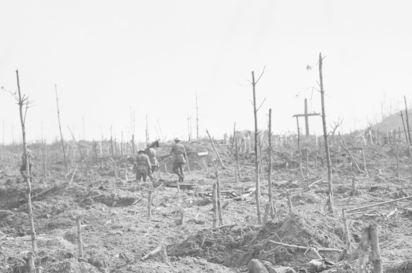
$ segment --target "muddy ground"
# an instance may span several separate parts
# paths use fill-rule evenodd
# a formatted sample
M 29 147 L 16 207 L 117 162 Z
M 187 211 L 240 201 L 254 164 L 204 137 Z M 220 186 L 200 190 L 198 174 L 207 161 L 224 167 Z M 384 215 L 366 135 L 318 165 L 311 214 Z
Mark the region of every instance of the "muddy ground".
M 31 147 L 36 156 L 34 162 L 33 203 L 38 249 L 36 264 L 47 272 L 248 272 L 247 263 L 254 258 L 274 264 L 292 267 L 296 272 L 309 270 L 308 262 L 314 258 L 313 253 L 276 245 L 272 241 L 304 246 L 345 249 L 345 239 L 341 210 L 412 195 L 412 159 L 408 156 L 406 147 L 400 145 L 398 165 L 395 144 L 366 145 L 365 152 L 367 173 L 363 171 L 363 159 L 356 142 L 348 137 L 347 144 L 360 165 L 361 173 L 351 163 L 350 157 L 336 142 L 332 144 L 332 154 L 335 208 L 335 214 L 329 215 L 325 206 L 327 194 L 326 170 L 323 164 L 323 152 L 313 143 L 303 143 L 308 149 L 307 164 L 305 155 L 300 169 L 299 158 L 294 144 L 277 146 L 273 155 L 273 188 L 276 211 L 275 217 L 263 225 L 258 225 L 254 192 L 255 182 L 252 155 L 240 154 L 241 178 L 235 183 L 233 151 L 230 144 L 218 142 L 218 149 L 227 168 L 219 171 L 223 211 L 223 226 L 212 229 L 212 185 L 216 179 L 214 168 L 215 157 L 208 141 L 186 143 L 190 161 L 190 172 L 186 168 L 186 180 L 179 193 L 176 187 L 176 177 L 166 171 L 171 169 L 169 159 L 162 159 L 152 197 L 152 216 L 148 216 L 148 191 L 152 184 L 136 183 L 126 156 L 100 156 L 96 160 L 91 154 L 82 161 L 74 157 L 67 172 L 56 145 L 48 147 L 47 175 L 44 181 L 41 149 L 37 146 Z M 25 260 L 31 248 L 29 221 L 25 199 L 26 185 L 18 172 L 20 155 L 18 147 L 3 147 L 0 160 L 0 272 L 25 272 Z M 388 272 L 412 272 L 407 260 L 412 258 L 412 202 L 411 199 L 368 209 L 348 215 L 352 246 L 356 247 L 363 228 L 371 222 L 378 224 L 383 267 Z M 343 256 L 335 251 L 320 254 L 331 263 L 327 272 L 356 272 L 356 261 L 340 261 Z M 261 182 L 262 186 L 261 208 L 263 213 L 268 200 L 266 156 L 262 156 Z M 79 215 L 82 220 L 82 236 L 84 247 L 84 258 L 78 259 L 76 220 Z M 157 255 L 143 261 L 142 257 L 160 245 L 165 246 L 170 262 L 166 262 Z M 288 213 L 287 192 L 292 194 L 293 214 Z M 169 146 L 165 145 L 159 149 L 159 155 L 167 154 Z M 208 155 L 199 157 L 198 153 L 207 151 Z M 355 181 L 356 191 L 351 187 Z

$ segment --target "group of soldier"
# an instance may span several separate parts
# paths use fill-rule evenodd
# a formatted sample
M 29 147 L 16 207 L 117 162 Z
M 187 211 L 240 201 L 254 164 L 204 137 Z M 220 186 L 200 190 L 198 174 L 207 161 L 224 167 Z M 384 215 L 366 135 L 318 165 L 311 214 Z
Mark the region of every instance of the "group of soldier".
M 155 180 L 153 173 L 159 169 L 159 162 L 156 156 L 156 148 L 160 147 L 159 142 L 160 141 L 156 141 L 147 146 L 145 150 L 139 150 L 134 162 L 134 166 L 136 174 L 136 179 L 138 182 L 142 181 L 146 182 L 148 176 L 152 182 Z M 179 182 L 184 182 L 184 177 L 183 167 L 187 161 L 186 155 L 186 151 L 184 146 L 179 139 L 175 139 L 169 156 L 173 158 L 173 173 L 178 175 Z
M 153 175 L 159 168 L 159 162 L 156 155 L 156 148 L 160 147 L 159 141 L 155 141 L 147 146 L 146 149 L 138 151 L 136 158 L 131 160 L 133 164 L 136 175 L 136 179 L 138 182 L 142 181 L 146 182 L 148 176 L 152 182 L 156 180 Z M 187 162 L 185 146 L 181 143 L 179 139 L 175 139 L 170 154 L 166 157 L 172 157 L 173 163 L 173 173 L 177 174 L 180 183 L 184 181 L 184 176 L 183 167 Z M 32 164 L 31 162 L 32 154 L 30 150 L 27 150 L 27 161 L 24 153 L 22 156 L 22 164 L 20 168 L 20 172 L 25 178 L 26 174 L 27 165 L 29 165 L 29 169 L 32 170 Z

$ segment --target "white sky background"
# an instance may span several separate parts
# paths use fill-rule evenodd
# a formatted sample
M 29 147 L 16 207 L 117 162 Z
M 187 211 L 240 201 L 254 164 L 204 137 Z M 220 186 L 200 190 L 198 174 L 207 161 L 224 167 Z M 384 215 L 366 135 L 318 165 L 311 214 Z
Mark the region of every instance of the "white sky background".
M 343 129 L 349 130 L 364 126 L 380 117 L 382 106 L 385 113 L 401 108 L 404 93 L 412 100 L 412 1 L 330 1 L 295 1 L 197 0 L 129 1 L 74 0 L 64 1 L 0 1 L 0 85 L 11 91 L 16 90 L 15 69 L 19 68 L 22 89 L 34 103 L 27 117 L 29 140 L 41 138 L 41 127 L 48 140 L 54 140 L 58 134 L 54 89 L 53 84 L 57 83 L 59 89 L 63 127 L 66 139 L 71 139 L 67 126 L 83 139 L 82 118 L 85 122 L 85 135 L 87 139 L 109 137 L 111 124 L 118 139 L 123 130 L 125 139 L 130 137 L 132 108 L 136 116 L 136 137 L 143 141 L 145 134 L 145 115 L 149 114 L 150 138 L 156 138 L 159 124 L 165 137 L 187 137 L 187 115 L 192 116 L 193 134 L 195 134 L 195 93 L 199 98 L 201 135 L 207 127 L 216 137 L 232 130 L 234 120 L 240 129 L 253 129 L 252 91 L 248 81 L 252 70 L 258 75 L 265 65 L 266 71 L 257 87 L 258 102 L 267 99 L 259 114 L 259 128 L 267 127 L 267 111 L 270 106 L 273 110 L 273 126 L 275 133 L 295 131 L 296 125 L 291 115 L 303 111 L 303 98 L 309 97 L 311 110 L 320 112 L 320 94 L 312 89 L 318 82 L 317 58 L 320 51 L 325 55 L 324 70 L 328 123 L 344 118 Z M 21 140 L 17 108 L 8 94 L 0 92 L 0 121 L 5 124 L 5 141 Z M 321 119 L 314 118 L 312 128 L 320 133 Z M 306 71 L 306 65 L 312 65 L 312 70 Z

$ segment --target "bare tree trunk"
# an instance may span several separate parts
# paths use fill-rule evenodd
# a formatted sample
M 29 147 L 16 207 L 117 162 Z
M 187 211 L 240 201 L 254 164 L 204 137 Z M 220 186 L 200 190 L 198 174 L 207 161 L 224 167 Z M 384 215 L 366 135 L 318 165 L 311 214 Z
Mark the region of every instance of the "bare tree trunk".
M 376 223 L 374 223 L 370 225 L 369 230 L 369 234 L 371 249 L 371 260 L 373 267 L 373 273 L 382 273 L 383 271 L 382 266 L 382 262 L 380 254 L 379 240 L 378 236 L 378 232 Z
M 255 78 L 254 71 L 252 71 L 252 81 L 253 101 L 254 123 L 254 138 L 255 166 L 255 176 L 256 188 L 255 192 L 256 202 L 257 215 L 258 219 L 258 223 L 261 224 L 262 220 L 260 208 L 260 185 L 259 170 L 259 166 L 258 145 L 258 125 L 257 118 L 256 97 L 256 83 Z
M 268 186 L 269 206 L 269 210 L 272 220 L 274 217 L 273 201 L 272 182 L 271 178 L 272 170 L 272 109 L 269 109 L 269 113 L 268 130 Z
M 328 140 L 328 136 L 326 124 L 326 117 L 324 97 L 323 76 L 322 71 L 323 59 L 321 53 L 319 55 L 319 74 L 320 84 L 321 100 L 322 116 L 323 132 L 324 138 L 325 152 L 327 168 L 328 190 L 328 198 L 327 203 L 329 212 L 332 213 L 334 212 L 334 208 L 333 202 L 334 204 L 333 195 L 333 190 L 332 175 L 331 162 L 329 150 Z
M 217 166 L 215 169 L 216 177 L 216 191 L 217 203 L 218 217 L 219 221 L 219 225 L 223 225 L 222 211 L 221 204 L 221 199 L 220 184 L 218 170 Z
M 26 96 L 22 96 L 20 87 L 19 74 L 17 69 L 16 72 L 17 83 L 18 93 L 18 98 L 19 114 L 22 132 L 23 159 L 26 166 L 26 172 L 24 176 L 24 179 L 27 185 L 27 200 L 29 219 L 30 223 L 31 235 L 32 251 L 35 258 L 37 250 L 36 233 L 34 223 L 34 217 L 33 213 L 31 196 L 32 192 L 31 181 L 31 164 L 30 159 L 27 148 L 25 123 L 28 106 L 28 100 Z M 23 115 L 23 110 L 25 112 Z M 32 269 L 35 270 L 35 268 Z
M 302 179 L 304 179 L 305 178 L 303 173 L 302 162 L 302 154 L 300 142 L 300 130 L 299 121 L 298 117 L 296 117 L 297 129 L 297 142 L 299 157 L 299 168 Z
M 60 112 L 58 94 L 57 90 L 57 86 L 56 84 L 54 85 L 55 89 L 56 100 L 57 110 L 57 115 L 59 128 L 61 145 L 63 154 L 64 166 L 65 164 L 66 171 L 68 171 L 68 166 L 66 153 L 64 140 L 62 131 L 61 124 Z
M 217 208 L 217 187 L 216 182 L 214 183 L 213 184 L 212 200 L 213 204 L 213 228 L 216 228 L 217 226 L 218 211 Z

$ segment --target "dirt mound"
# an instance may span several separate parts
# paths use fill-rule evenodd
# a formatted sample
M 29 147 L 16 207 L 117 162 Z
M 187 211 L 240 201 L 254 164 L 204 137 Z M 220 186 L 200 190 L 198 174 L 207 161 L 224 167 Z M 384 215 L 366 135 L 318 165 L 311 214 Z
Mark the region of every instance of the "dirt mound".
M 296 267 L 300 267 L 306 264 L 312 258 L 309 254 L 305 255 L 305 251 L 293 249 L 275 244 L 270 241 L 273 241 L 302 246 L 338 248 L 343 248 L 341 224 L 334 219 L 321 215 L 311 215 L 299 216 L 295 215 L 280 222 L 269 222 L 260 228 L 254 227 L 250 227 L 228 226 L 216 229 L 202 230 L 195 235 L 188 238 L 181 243 L 169 246 L 168 253 L 171 256 L 185 256 L 202 257 L 211 262 L 220 263 L 227 266 L 236 267 L 245 265 L 253 258 L 270 261 L 274 264 L 286 265 Z M 338 255 L 331 253 L 324 253 L 328 259 L 336 260 Z
M 80 201 L 80 205 L 90 205 L 96 202 L 104 204 L 110 207 L 123 207 L 132 205 L 137 199 L 136 196 L 128 192 L 108 192 L 100 190 L 90 190 L 86 196 L 82 197 Z
M 50 273 L 99 273 L 100 271 L 92 265 L 88 263 L 84 262 L 78 262 L 76 259 L 72 258 L 74 259 L 69 259 L 59 262 L 52 264 L 47 268 L 45 272 Z
M 120 268 L 116 269 L 115 272 L 122 273 L 127 273 L 131 272 L 140 273 L 192 273 L 215 272 L 224 273 L 235 273 L 236 271 L 230 268 L 217 264 L 210 263 L 203 259 L 188 257 L 180 258 L 175 261 L 171 261 L 169 265 L 168 264 L 156 261 L 149 261 L 139 262 Z

